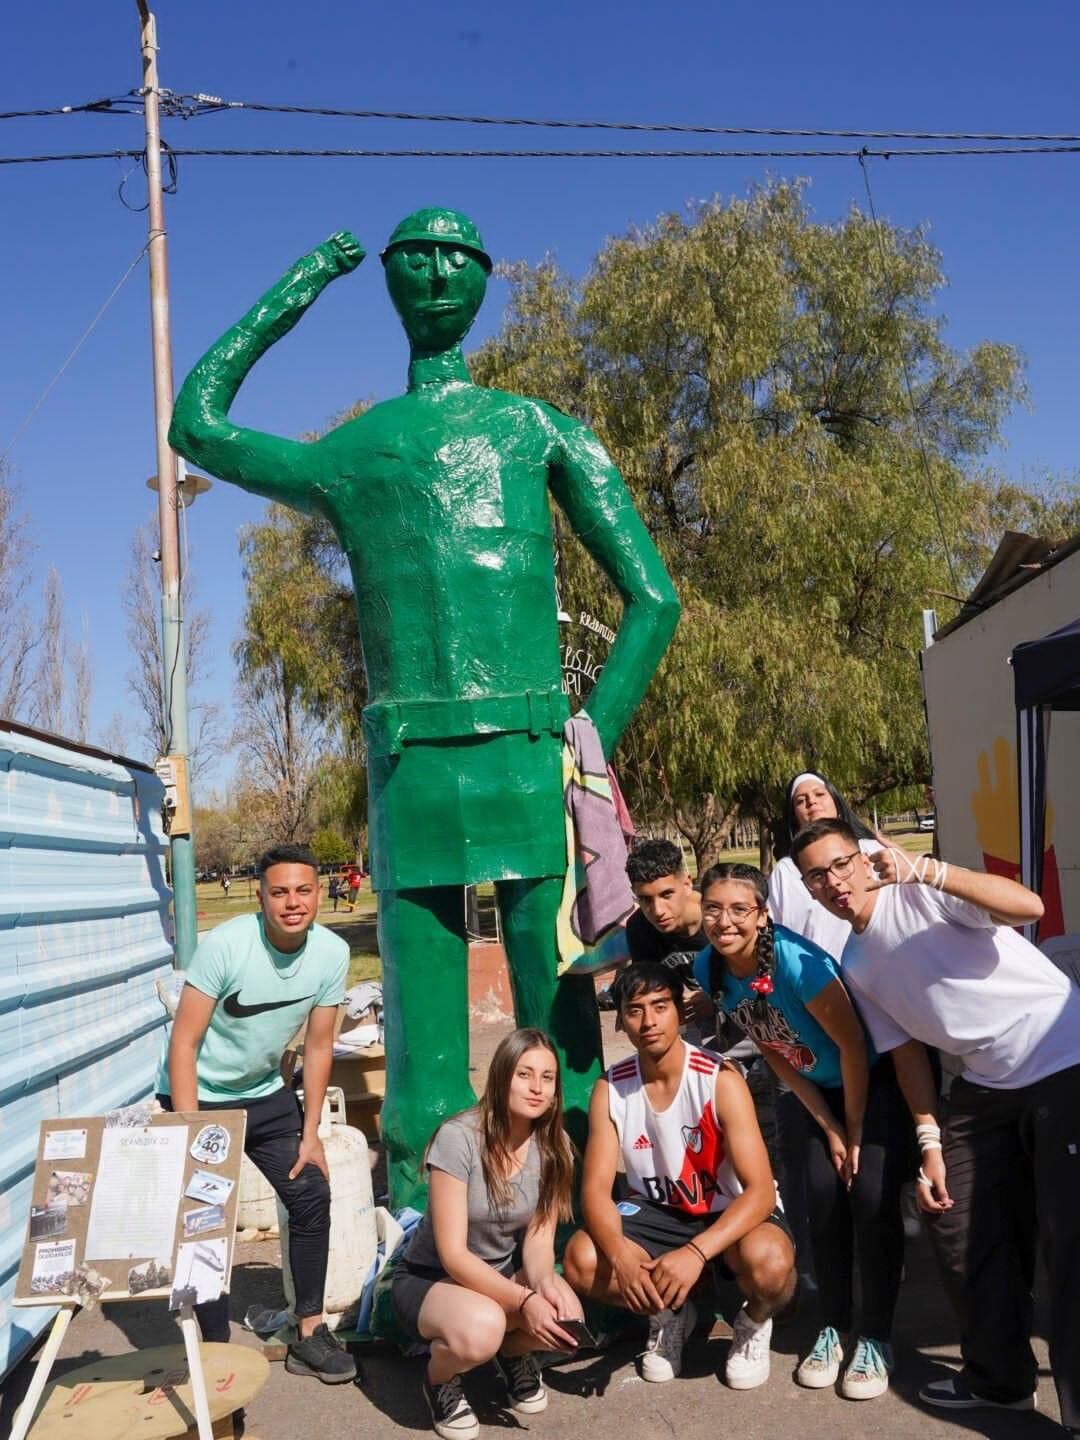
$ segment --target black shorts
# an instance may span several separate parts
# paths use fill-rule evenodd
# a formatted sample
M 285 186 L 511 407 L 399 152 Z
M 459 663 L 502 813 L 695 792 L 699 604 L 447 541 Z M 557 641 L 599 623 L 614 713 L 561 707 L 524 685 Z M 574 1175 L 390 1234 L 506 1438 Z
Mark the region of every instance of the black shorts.
M 696 1239 L 719 1219 L 718 1214 L 692 1215 L 636 1195 L 627 1195 L 616 1202 L 625 1237 L 641 1247 L 653 1259 Z M 782 1210 L 775 1208 L 764 1222 L 774 1224 L 795 1243 L 790 1225 Z M 712 1262 L 718 1278 L 730 1281 L 734 1275 L 721 1257 L 716 1257 Z
M 420 1310 L 430 1289 L 437 1283 L 454 1283 L 443 1269 L 424 1266 L 412 1266 L 402 1257 L 394 1262 L 395 1266 L 391 1284 L 391 1301 L 395 1317 L 402 1328 L 417 1340 L 423 1340 L 418 1325 Z M 498 1273 L 510 1278 L 515 1274 L 516 1266 L 512 1259 L 502 1267 L 495 1267 Z

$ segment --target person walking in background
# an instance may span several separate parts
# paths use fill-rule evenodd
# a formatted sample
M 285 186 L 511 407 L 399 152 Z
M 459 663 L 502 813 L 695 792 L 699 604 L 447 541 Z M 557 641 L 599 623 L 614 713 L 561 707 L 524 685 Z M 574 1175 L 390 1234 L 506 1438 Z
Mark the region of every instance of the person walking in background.
M 547 1408 L 548 1398 L 536 1360 L 536 1351 L 573 1351 L 576 1339 L 560 1327 L 560 1320 L 583 1321 L 582 1306 L 566 1281 L 555 1272 L 554 1238 L 557 1222 L 570 1218 L 573 1156 L 563 1128 L 561 1071 L 549 1037 L 537 1029 L 518 1029 L 501 1041 L 491 1062 L 484 1093 L 477 1106 L 441 1123 L 424 1156 L 430 1186 L 427 1211 L 397 1264 L 390 1289 L 394 1311 L 404 1331 L 431 1345 L 422 1387 L 436 1433 L 446 1440 L 475 1440 L 480 1427 L 463 1389 L 462 1375 L 494 1358 L 502 1373 L 512 1409 L 531 1415 Z
M 346 879 L 349 912 L 355 911 L 362 875 L 358 866 L 354 863 L 347 868 Z
M 341 879 L 337 872 L 331 875 L 328 884 L 328 897 L 332 904 L 332 908 L 335 913 L 337 912 L 338 904 L 341 894 Z

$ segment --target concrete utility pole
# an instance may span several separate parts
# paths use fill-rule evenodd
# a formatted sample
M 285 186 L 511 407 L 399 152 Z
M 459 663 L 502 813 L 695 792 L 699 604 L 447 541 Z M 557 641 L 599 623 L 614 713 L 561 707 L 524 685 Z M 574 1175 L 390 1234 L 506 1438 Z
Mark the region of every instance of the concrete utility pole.
M 175 925 L 175 962 L 180 969 L 187 968 L 197 942 L 194 853 L 187 768 L 188 740 L 185 653 L 183 623 L 177 458 L 167 440 L 174 399 L 169 312 L 166 235 L 162 187 L 156 23 L 144 0 L 136 0 L 140 16 L 148 199 L 148 244 L 162 590 L 163 694 L 169 739 L 167 749 L 175 790 L 170 786 L 170 798 L 175 799 L 170 830 L 171 871 Z

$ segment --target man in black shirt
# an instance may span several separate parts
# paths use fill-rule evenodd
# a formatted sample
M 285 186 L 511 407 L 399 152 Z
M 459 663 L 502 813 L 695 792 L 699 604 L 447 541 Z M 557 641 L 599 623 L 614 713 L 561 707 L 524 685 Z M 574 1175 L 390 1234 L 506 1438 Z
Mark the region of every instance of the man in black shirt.
M 701 894 L 692 885 L 680 846 L 666 839 L 645 839 L 636 844 L 627 858 L 626 871 L 639 908 L 626 923 L 626 938 L 632 962 L 654 961 L 678 972 L 684 983 L 685 1038 L 744 1061 L 758 1053 L 737 1025 L 723 1016 L 717 1030 L 712 1001 L 697 985 L 693 977 L 693 958 L 709 943 L 702 928 Z
M 674 969 L 692 982 L 692 959 L 708 942 L 702 929 L 701 896 L 693 887 L 680 848 L 669 840 L 647 839 L 637 844 L 628 857 L 626 871 L 639 908 L 626 924 L 626 936 L 632 961 L 655 961 Z

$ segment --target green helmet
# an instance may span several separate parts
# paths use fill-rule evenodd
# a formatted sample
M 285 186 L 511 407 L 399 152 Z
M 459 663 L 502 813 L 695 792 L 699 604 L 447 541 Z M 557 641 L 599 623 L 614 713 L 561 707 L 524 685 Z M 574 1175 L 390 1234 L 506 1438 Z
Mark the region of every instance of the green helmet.
M 410 241 L 439 242 L 467 250 L 481 262 L 489 274 L 492 268 L 492 261 L 484 249 L 480 235 L 474 223 L 461 212 L 438 207 L 428 207 L 416 211 L 403 219 L 395 228 L 380 256 L 384 266 L 390 252 L 396 247 Z

